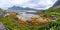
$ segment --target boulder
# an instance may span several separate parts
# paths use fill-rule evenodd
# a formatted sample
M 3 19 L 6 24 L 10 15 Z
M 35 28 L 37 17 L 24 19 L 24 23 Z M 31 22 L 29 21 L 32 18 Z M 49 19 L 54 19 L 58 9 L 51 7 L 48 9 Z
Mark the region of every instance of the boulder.
M 5 28 L 3 24 L 0 22 L 0 30 L 8 30 L 10 29 Z

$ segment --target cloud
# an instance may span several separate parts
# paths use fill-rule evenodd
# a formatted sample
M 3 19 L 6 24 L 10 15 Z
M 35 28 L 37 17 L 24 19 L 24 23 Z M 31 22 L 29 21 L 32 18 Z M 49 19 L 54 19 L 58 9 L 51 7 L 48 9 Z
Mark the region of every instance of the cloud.
M 56 1 L 57 0 L 0 0 L 0 8 L 4 8 L 5 9 L 14 5 L 25 7 L 27 7 L 39 9 L 46 9 L 52 6 Z
M 46 9 L 52 6 L 56 1 L 57 0 L 38 0 L 40 1 L 34 0 L 36 1 L 32 0 L 28 3 L 26 4 L 25 5 L 25 6 L 38 9 Z

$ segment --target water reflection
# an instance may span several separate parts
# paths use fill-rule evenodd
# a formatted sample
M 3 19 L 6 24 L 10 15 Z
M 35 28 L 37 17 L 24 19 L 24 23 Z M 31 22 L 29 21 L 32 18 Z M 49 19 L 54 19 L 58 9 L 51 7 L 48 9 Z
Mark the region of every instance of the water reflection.
M 32 19 L 30 18 L 36 16 L 35 14 L 28 14 L 25 12 L 20 12 L 19 15 L 20 17 L 28 20 L 28 19 Z

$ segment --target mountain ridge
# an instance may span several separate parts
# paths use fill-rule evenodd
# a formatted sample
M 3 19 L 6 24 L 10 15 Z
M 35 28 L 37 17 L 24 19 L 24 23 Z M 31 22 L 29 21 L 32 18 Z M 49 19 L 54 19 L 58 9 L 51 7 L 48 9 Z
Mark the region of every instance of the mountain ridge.
M 60 8 L 60 0 L 57 0 L 53 6 L 53 8 Z
M 9 7 L 8 10 L 38 10 L 36 9 L 27 7 L 25 8 L 18 6 L 11 6 L 13 7 Z

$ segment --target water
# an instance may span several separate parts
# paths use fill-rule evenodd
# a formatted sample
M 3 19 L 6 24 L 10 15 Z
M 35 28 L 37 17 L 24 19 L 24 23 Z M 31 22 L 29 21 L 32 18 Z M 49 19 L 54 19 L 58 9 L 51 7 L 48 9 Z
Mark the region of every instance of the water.
M 22 12 L 22 14 L 20 11 L 19 16 L 22 18 L 28 20 L 32 19 L 30 18 L 36 16 L 35 14 L 27 14 L 26 12 Z
M 37 15 L 33 14 L 29 14 L 25 13 L 28 12 L 32 13 L 30 12 L 36 13 L 36 11 L 27 10 L 29 11 L 25 10 L 8 10 L 8 12 L 17 12 L 19 14 L 18 17 L 21 18 L 28 20 L 32 19 L 31 18 L 31 17 L 35 17 Z

